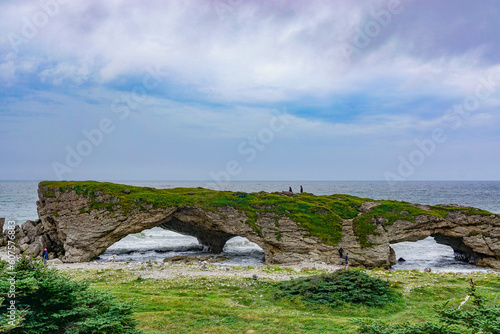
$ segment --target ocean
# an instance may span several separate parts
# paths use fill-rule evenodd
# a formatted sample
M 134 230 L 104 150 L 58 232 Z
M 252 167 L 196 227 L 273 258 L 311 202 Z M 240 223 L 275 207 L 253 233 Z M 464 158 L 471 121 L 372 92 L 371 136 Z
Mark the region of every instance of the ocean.
M 192 187 L 202 187 L 217 190 L 252 192 L 264 191 L 269 192 L 288 190 L 289 186 L 296 192 L 302 184 L 304 191 L 318 195 L 347 194 L 367 198 L 397 200 L 423 204 L 458 204 L 476 207 L 495 213 L 500 213 L 500 181 L 412 181 L 404 182 L 362 181 L 257 181 L 215 183 L 203 181 L 110 181 L 129 185 L 159 188 Z M 166 257 L 178 255 L 207 255 L 195 238 L 160 229 L 155 228 L 128 236 L 111 246 L 98 260 L 104 260 L 114 255 L 118 260 L 133 261 L 162 260 Z M 419 269 L 430 268 L 435 272 L 444 272 L 448 271 L 459 272 L 482 271 L 487 270 L 472 265 L 456 261 L 452 249 L 448 246 L 437 244 L 432 237 L 416 242 L 404 242 L 392 245 L 398 258 L 403 257 L 406 261 L 393 266 L 393 269 Z M 27 220 L 37 219 L 36 202 L 38 181 L 0 181 L 0 216 L 20 224 Z M 253 265 L 262 264 L 263 252 L 258 246 L 241 237 L 236 237 L 228 241 L 221 255 L 230 258 L 219 265 Z

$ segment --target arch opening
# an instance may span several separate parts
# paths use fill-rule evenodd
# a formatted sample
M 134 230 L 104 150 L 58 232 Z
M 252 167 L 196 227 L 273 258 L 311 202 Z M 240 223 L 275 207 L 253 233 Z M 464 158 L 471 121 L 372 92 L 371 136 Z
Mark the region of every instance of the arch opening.
M 123 261 L 140 262 L 152 260 L 161 262 L 164 258 L 182 254 L 186 256 L 194 252 L 202 252 L 203 248 L 195 237 L 189 236 L 166 230 L 160 227 L 155 227 L 151 229 L 147 229 L 137 233 L 133 233 L 126 236 L 109 247 L 104 253 L 99 256 L 98 260 L 109 260 L 112 256 L 118 261 Z
M 236 236 L 227 241 L 224 247 L 222 255 L 229 258 L 224 264 L 233 265 L 255 265 L 264 263 L 264 250 L 257 244 L 250 241 L 246 238 L 238 236 Z
M 484 271 L 488 270 L 476 266 L 472 263 L 465 261 L 458 256 L 463 253 L 460 250 L 461 239 L 455 238 L 450 238 L 438 234 L 416 241 L 406 241 L 390 244 L 391 248 L 395 251 L 396 259 L 396 264 L 390 268 L 394 270 L 414 270 L 412 269 L 422 270 L 429 267 L 433 272 L 451 272 Z
M 229 239 L 235 237 L 235 235 L 216 230 L 210 230 L 190 221 L 182 221 L 175 217 L 173 217 L 159 225 L 163 229 L 195 237 L 206 250 L 216 254 L 222 253 L 224 246 Z

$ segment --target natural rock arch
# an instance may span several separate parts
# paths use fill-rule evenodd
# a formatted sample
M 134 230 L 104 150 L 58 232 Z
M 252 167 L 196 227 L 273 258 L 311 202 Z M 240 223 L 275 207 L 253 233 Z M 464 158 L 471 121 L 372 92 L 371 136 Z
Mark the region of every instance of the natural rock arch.
M 209 227 L 210 222 L 206 223 L 207 217 L 202 214 L 195 208 L 183 208 L 178 210 L 166 220 L 158 225 L 161 228 L 182 234 L 195 237 L 202 246 L 208 246 L 208 249 L 213 253 L 217 254 L 222 252 L 226 242 L 237 235 Z
M 205 216 L 195 208 L 180 208 L 166 217 L 158 220 L 156 223 L 151 223 L 149 228 L 145 228 L 141 231 L 129 233 L 120 238 L 117 242 L 129 235 L 136 233 L 140 233 L 155 227 L 161 228 L 165 230 L 196 238 L 199 243 L 206 251 L 214 254 L 218 254 L 222 252 L 227 242 L 235 237 L 243 237 L 250 241 L 246 237 L 229 233 L 214 229 L 206 224 L 207 217 Z M 113 243 L 105 248 L 107 249 L 116 243 Z M 259 241 L 257 240 L 257 246 Z M 106 245 L 108 242 L 104 242 Z
M 265 263 L 288 264 L 299 262 L 321 262 L 331 264 L 342 264 L 337 251 L 340 247 L 349 252 L 350 262 L 353 266 L 378 267 L 388 267 L 396 262 L 395 255 L 389 244 L 404 241 L 416 241 L 434 235 L 437 242 L 449 245 L 456 251 L 463 252 L 478 265 L 500 269 L 500 216 L 476 209 L 456 207 L 431 207 L 391 201 L 382 203 L 343 195 L 333 198 L 308 194 L 282 197 L 276 194 L 254 194 L 251 201 L 246 199 L 247 194 L 203 190 L 175 189 L 164 193 L 150 188 L 140 188 L 92 182 L 42 182 L 39 187 L 39 199 L 37 206 L 40 220 L 26 223 L 16 229 L 15 239 L 21 250 L 38 256 L 43 248 L 47 246 L 52 257 L 57 257 L 66 262 L 80 262 L 92 260 L 125 236 L 158 226 L 166 229 L 196 237 L 202 245 L 207 245 L 215 252 L 221 252 L 227 240 L 235 236 L 244 237 L 260 246 L 264 250 Z M 336 213 L 346 216 L 330 226 L 338 226 L 341 238 L 334 242 L 327 242 L 313 234 L 312 227 L 299 221 L 310 212 L 314 219 L 325 217 L 338 217 Z M 370 228 L 368 233 L 360 234 L 360 221 Z M 327 205 L 331 205 L 339 211 L 332 211 Z M 250 204 L 255 203 L 267 203 L 267 198 L 271 204 Z M 7 241 L 6 234 L 0 244 Z M 209 206 L 202 203 L 216 203 Z
M 198 207 L 179 207 L 181 208 L 150 210 L 141 214 L 130 215 L 124 219 L 118 219 L 108 218 L 101 228 L 89 228 L 87 219 L 84 214 L 80 214 L 80 220 L 73 217 L 69 227 L 61 217 L 55 222 L 59 228 L 50 230 L 58 233 L 56 238 L 50 238 L 54 240 L 64 240 L 61 248 L 54 247 L 54 251 L 60 250 L 58 255 L 64 262 L 77 262 L 88 261 L 103 253 L 112 245 L 128 235 L 141 232 L 150 228 L 158 227 L 178 233 L 195 237 L 202 246 L 207 246 L 210 252 L 217 254 L 222 252 L 227 241 L 236 236 L 244 237 L 263 248 L 267 246 L 261 239 L 254 236 L 254 231 L 241 220 L 246 220 L 246 217 L 239 217 L 242 213 L 227 207 L 222 214 L 233 219 L 240 220 L 240 224 L 234 224 L 228 225 L 225 221 L 221 221 L 218 216 L 222 213 L 208 213 Z M 42 216 L 41 223 L 52 220 L 47 216 Z M 78 231 L 75 236 L 71 231 Z
M 390 245 L 396 244 L 402 242 L 416 242 L 421 241 L 431 236 L 435 242 L 439 244 L 447 246 L 455 252 L 455 254 L 460 254 L 464 256 L 461 260 L 468 262 L 469 260 L 473 263 L 475 258 L 474 255 L 474 251 L 470 247 L 466 246 L 461 238 L 455 237 L 450 237 L 437 233 L 435 234 L 431 234 L 428 236 L 416 239 L 414 237 L 402 240 L 398 239 L 398 242 L 390 242 Z
M 456 254 L 460 256 L 459 260 L 464 261 L 482 266 L 500 269 L 500 252 L 499 248 L 500 244 L 500 220 L 498 215 L 467 215 L 458 211 L 449 213 L 446 218 L 424 215 L 417 217 L 416 222 L 411 222 L 403 220 L 398 220 L 392 225 L 385 228 L 388 238 L 389 244 L 407 241 L 417 241 L 422 240 L 430 236 L 434 238 L 437 243 L 450 246 Z

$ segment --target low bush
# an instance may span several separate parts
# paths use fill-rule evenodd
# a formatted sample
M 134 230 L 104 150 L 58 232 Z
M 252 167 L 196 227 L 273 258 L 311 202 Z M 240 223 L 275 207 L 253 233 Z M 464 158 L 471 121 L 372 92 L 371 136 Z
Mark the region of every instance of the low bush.
M 20 333 L 27 334 L 61 333 L 70 334 L 86 333 L 93 334 L 105 333 L 110 334 L 134 334 L 141 332 L 135 328 L 136 322 L 132 317 L 132 311 L 130 306 L 117 300 L 114 296 L 106 293 L 91 290 L 86 283 L 74 281 L 59 274 L 56 270 L 46 268 L 41 261 L 27 257 L 22 257 L 12 268 L 4 262 L 0 265 L 0 308 L 4 311 L 0 312 L 0 332 L 16 334 Z M 11 318 L 5 310 L 13 301 L 16 309 Z
M 311 277 L 294 279 L 276 284 L 274 296 L 278 298 L 299 299 L 307 303 L 320 304 L 336 307 L 345 303 L 360 304 L 368 306 L 382 306 L 397 299 L 397 294 L 390 289 L 390 283 L 377 278 L 372 277 L 360 270 L 342 270 L 332 273 L 324 274 Z

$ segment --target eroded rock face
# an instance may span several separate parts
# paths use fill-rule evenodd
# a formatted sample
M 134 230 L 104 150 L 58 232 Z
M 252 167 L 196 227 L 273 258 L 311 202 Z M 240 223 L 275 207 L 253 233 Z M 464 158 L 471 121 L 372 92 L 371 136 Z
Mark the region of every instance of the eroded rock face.
M 52 251 L 65 262 L 76 262 L 89 261 L 105 251 L 111 245 L 128 235 L 158 226 L 169 230 L 196 237 L 202 245 L 206 245 L 214 253 L 220 253 L 227 240 L 235 236 L 242 236 L 257 244 L 264 250 L 266 263 L 287 263 L 304 261 L 331 262 L 332 254 L 336 254 L 337 248 L 333 246 L 323 245 L 317 238 L 311 237 L 296 223 L 285 217 L 278 217 L 274 214 L 260 214 L 257 223 L 260 229 L 259 234 L 246 222 L 248 218 L 243 212 L 231 207 L 222 207 L 206 210 L 199 207 L 173 207 L 158 209 L 150 208 L 146 211 L 134 210 L 122 215 L 119 211 L 112 212 L 105 210 L 90 210 L 88 199 L 73 192 L 57 193 L 55 197 L 44 198 L 40 191 L 40 200 L 37 204 L 39 216 L 45 229 L 43 233 L 58 241 L 57 246 L 51 247 Z M 102 197 L 95 200 L 106 202 L 113 202 L 113 198 Z M 282 233 L 281 238 L 277 238 L 278 231 Z
M 438 243 L 448 245 L 453 248 L 456 254 L 465 254 L 463 260 L 480 266 L 500 269 L 500 218 L 495 215 L 487 216 L 473 215 L 469 216 L 459 212 L 452 212 L 445 218 L 423 215 L 418 217 L 415 223 L 403 221 L 398 221 L 391 226 L 387 226 L 387 231 L 390 243 L 405 241 L 413 241 L 422 239 L 428 236 L 433 236 Z
M 500 218 L 495 215 L 466 215 L 460 212 L 452 212 L 445 218 L 429 215 L 419 215 L 414 222 L 407 221 L 408 211 L 400 211 L 401 219 L 388 226 L 386 218 L 373 216 L 371 221 L 376 227 L 375 233 L 366 237 L 372 247 L 362 247 L 354 231 L 353 219 L 342 220 L 342 238 L 338 245 L 327 245 L 311 235 L 297 223 L 286 216 L 280 216 L 276 213 L 256 211 L 257 217 L 255 224 L 258 230 L 248 224 L 245 212 L 229 206 L 215 207 L 209 210 L 196 206 L 175 206 L 163 208 L 144 207 L 121 211 L 119 204 L 112 210 L 91 208 L 91 198 L 72 191 L 60 192 L 56 191 L 47 198 L 39 188 L 38 212 L 40 220 L 28 221 L 21 227 L 16 227 L 16 241 L 21 251 L 36 256 L 40 256 L 44 247 L 48 247 L 50 259 L 58 258 L 65 262 L 82 262 L 92 260 L 125 236 L 158 226 L 170 230 L 196 237 L 200 243 L 207 246 L 215 253 L 220 253 L 226 241 L 235 236 L 244 237 L 260 246 L 265 252 L 265 264 L 290 264 L 300 262 L 311 262 L 331 264 L 344 264 L 337 251 L 341 246 L 349 255 L 349 261 L 352 266 L 379 267 L 386 268 L 397 262 L 390 244 L 403 241 L 416 241 L 433 235 L 437 242 L 449 245 L 456 251 L 467 255 L 467 259 L 481 266 L 500 269 Z M 101 204 L 118 203 L 118 199 L 106 194 L 98 193 L 92 200 Z M 358 209 L 360 214 L 369 212 L 380 203 L 366 202 Z

